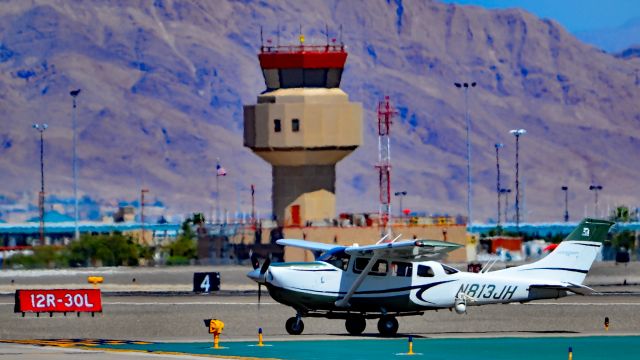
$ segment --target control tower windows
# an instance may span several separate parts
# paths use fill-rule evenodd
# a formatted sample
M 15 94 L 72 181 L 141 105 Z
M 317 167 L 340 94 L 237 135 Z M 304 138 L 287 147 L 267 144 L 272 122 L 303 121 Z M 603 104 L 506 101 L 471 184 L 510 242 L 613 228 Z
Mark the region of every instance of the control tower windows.
M 281 132 L 281 120 L 279 119 L 274 119 L 274 132 Z
M 304 69 L 304 87 L 326 87 L 327 79 L 327 69 Z
M 281 88 L 299 88 L 303 87 L 303 69 L 280 69 L 281 74 L 280 79 L 281 77 Z
M 292 119 L 292 131 L 295 132 L 299 132 L 300 126 L 300 120 L 298 119 Z
M 282 88 L 335 88 L 339 87 L 343 68 L 284 68 L 282 69 L 264 69 L 263 72 L 265 79 L 266 86 L 268 91 L 276 90 Z
M 332 68 L 327 70 L 326 88 L 334 88 L 339 87 L 341 78 L 342 72 L 343 69 L 339 68 Z

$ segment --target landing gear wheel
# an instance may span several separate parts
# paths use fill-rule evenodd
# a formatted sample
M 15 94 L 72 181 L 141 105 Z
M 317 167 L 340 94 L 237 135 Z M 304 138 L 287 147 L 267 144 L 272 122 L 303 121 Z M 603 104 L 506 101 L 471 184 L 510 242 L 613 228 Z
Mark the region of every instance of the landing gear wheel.
M 378 322 L 378 328 L 379 332 L 382 336 L 387 337 L 393 336 L 397 333 L 399 326 L 398 322 L 395 317 L 391 316 L 382 316 Z
M 345 324 L 347 332 L 351 335 L 360 335 L 365 330 L 366 326 L 366 321 L 363 315 L 355 315 L 347 318 Z
M 286 331 L 291 335 L 299 335 L 303 332 L 304 328 L 304 324 L 302 320 L 295 317 L 290 317 L 286 322 Z

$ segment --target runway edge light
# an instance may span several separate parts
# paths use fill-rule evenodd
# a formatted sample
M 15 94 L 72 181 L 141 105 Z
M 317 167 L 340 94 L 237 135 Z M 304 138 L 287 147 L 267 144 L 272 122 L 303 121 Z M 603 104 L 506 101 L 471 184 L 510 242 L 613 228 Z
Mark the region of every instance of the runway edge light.
M 409 349 L 407 355 L 414 355 L 413 348 L 413 338 L 414 337 L 410 336 L 408 338 L 408 343 Z
M 258 331 L 258 346 L 263 346 L 263 332 L 262 328 L 259 328 Z
M 573 359 L 572 352 L 572 347 L 569 347 L 568 350 L 568 360 L 572 360 Z

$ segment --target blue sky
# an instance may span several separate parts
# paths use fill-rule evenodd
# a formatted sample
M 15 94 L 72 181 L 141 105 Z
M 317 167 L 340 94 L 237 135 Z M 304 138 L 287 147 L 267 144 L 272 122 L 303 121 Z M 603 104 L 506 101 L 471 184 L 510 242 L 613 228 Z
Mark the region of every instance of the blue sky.
M 631 19 L 640 17 L 640 0 L 440 0 L 446 3 L 467 4 L 477 5 L 487 8 L 522 8 L 540 17 L 553 19 L 560 23 L 570 32 L 615 28 L 621 26 Z

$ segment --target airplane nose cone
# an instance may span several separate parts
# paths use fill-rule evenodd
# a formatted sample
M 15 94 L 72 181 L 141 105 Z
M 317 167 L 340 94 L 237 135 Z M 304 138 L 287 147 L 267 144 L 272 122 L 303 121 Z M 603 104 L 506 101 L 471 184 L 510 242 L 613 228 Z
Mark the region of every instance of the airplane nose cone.
M 247 272 L 247 277 L 248 277 L 258 283 L 263 282 L 260 280 L 263 280 L 263 276 L 260 274 L 260 270 L 259 268 L 253 270 L 248 273 Z

